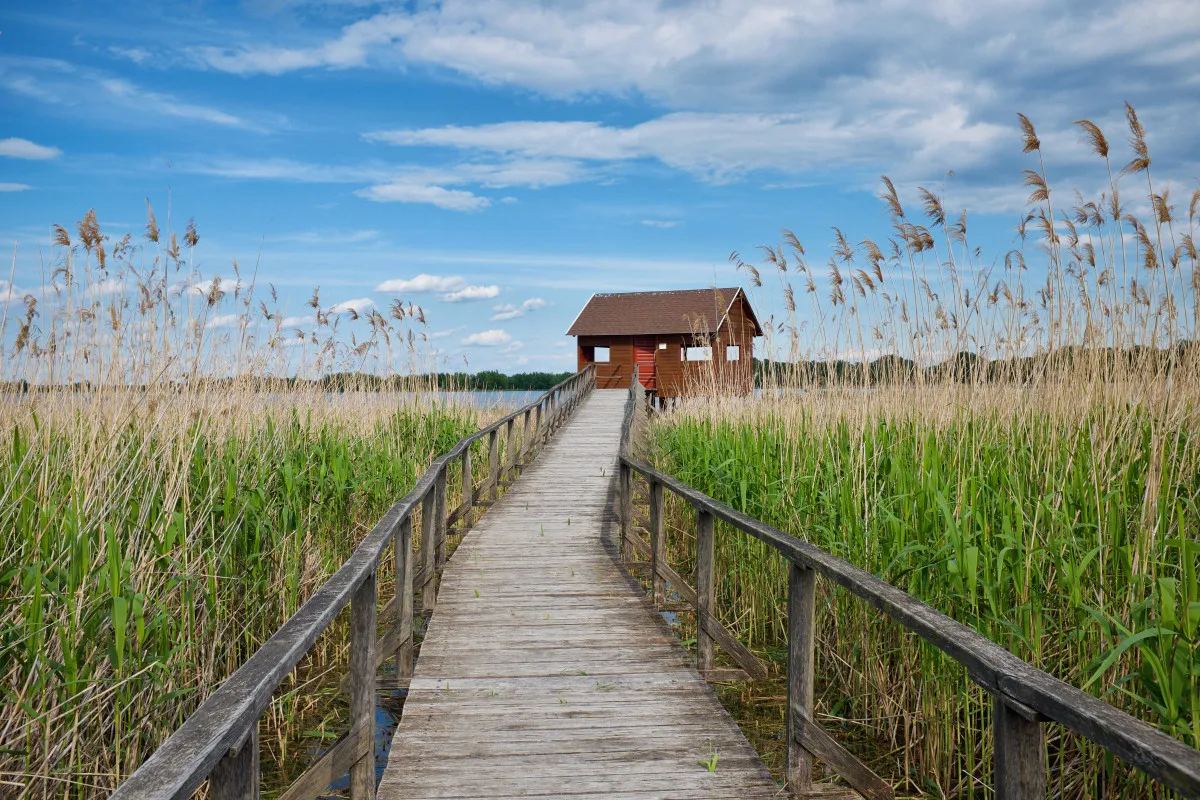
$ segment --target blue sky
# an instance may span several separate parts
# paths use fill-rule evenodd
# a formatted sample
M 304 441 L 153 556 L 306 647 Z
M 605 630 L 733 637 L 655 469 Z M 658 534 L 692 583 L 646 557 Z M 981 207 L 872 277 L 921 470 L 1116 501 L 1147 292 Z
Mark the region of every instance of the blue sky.
M 40 284 L 52 222 L 69 225 L 94 207 L 106 234 L 141 233 L 147 200 L 178 229 L 194 217 L 202 239 L 196 255 L 203 274 L 229 276 L 233 257 L 276 285 L 296 315 L 317 284 L 327 304 L 370 301 L 382 309 L 396 296 L 421 304 L 447 364 L 510 371 L 570 369 L 575 358 L 562 334 L 591 292 L 745 284 L 727 257 L 777 240 L 781 226 L 794 229 L 818 265 L 830 254 L 836 224 L 853 240 L 888 234 L 886 211 L 876 198 L 879 174 L 892 176 L 909 202 L 922 183 L 944 193 L 948 207 L 972 212 L 972 240 L 994 259 L 1009 248 L 1024 199 L 1018 110 L 1036 122 L 1053 183 L 1093 191 L 1105 178 L 1071 126 L 1081 116 L 1096 120 L 1114 143 L 1124 137 L 1123 102 L 1133 102 L 1147 128 L 1158 174 L 1175 176 L 1190 191 L 1200 173 L 1195 125 L 1200 97 L 1200 6 L 1188 2 L 958 2 L 921 0 L 858 0 L 851 2 L 446 0 L 442 2 L 98 2 L 5 4 L 0 21 L 0 235 L 17 246 L 15 287 Z M 769 287 L 755 295 L 762 318 L 781 312 L 779 295 Z

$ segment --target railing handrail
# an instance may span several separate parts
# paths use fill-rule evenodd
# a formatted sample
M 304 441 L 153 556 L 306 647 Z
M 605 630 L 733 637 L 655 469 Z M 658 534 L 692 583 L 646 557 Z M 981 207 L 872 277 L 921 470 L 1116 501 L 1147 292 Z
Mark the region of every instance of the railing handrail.
M 553 399 L 556 394 L 579 382 L 594 371 L 590 365 L 540 395 L 536 400 L 458 441 L 449 451 L 434 459 L 410 491 L 393 504 L 344 563 L 261 647 L 198 706 L 187 718 L 112 795 L 113 800 L 160 800 L 185 798 L 198 788 L 227 753 L 238 750 L 268 705 L 275 690 L 337 616 L 363 582 L 374 576 L 384 553 L 400 525 L 433 489 L 446 466 L 476 441 Z
M 754 518 L 711 497 L 680 480 L 630 456 L 628 440 L 633 428 L 629 422 L 624 425 L 619 459 L 622 466 L 686 499 L 698 512 L 704 512 L 775 548 L 793 564 L 820 574 L 864 600 L 965 667 L 972 680 L 1030 722 L 1041 722 L 1042 718 L 1058 722 L 1187 797 L 1200 796 L 1200 752 L 1147 723 L 1035 667 L 963 623 L 958 622 L 901 589 L 815 545 Z M 637 413 L 636 383 L 631 385 L 626 417 L 628 422 Z

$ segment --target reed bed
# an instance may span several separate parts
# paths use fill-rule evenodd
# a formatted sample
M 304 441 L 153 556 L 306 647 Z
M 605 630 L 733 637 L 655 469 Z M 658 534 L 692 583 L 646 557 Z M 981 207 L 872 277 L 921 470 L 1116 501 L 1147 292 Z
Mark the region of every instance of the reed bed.
M 44 288 L 10 300 L 4 319 L 4 390 L 0 405 L 0 796 L 104 797 L 142 762 L 205 696 L 253 652 L 343 561 L 382 512 L 409 488 L 430 461 L 495 413 L 438 399 L 436 376 L 399 382 L 406 391 L 371 391 L 382 377 L 429 371 L 421 309 L 396 302 L 386 319 L 379 311 L 325 306 L 315 292 L 303 314 L 289 320 L 272 287 L 261 291 L 233 265 L 231 278 L 202 278 L 190 265 L 200 237 L 190 223 L 181 237 L 161 232 L 151 210 L 144 241 L 108 241 L 89 212 L 72 233 L 58 227 Z M 278 784 L 298 773 L 340 715 L 335 684 L 347 661 L 344 631 L 335 625 L 277 695 L 262 728 L 264 769 Z M 334 372 L 369 375 L 374 381 L 344 380 L 334 393 L 316 379 Z
M 1134 159 L 1116 174 L 1108 168 L 1105 192 L 1090 202 L 1078 194 L 1067 211 L 1053 206 L 1034 126 L 1021 117 L 1025 150 L 1039 160 L 1025 175 L 1031 205 L 1017 229 L 1022 246 L 990 264 L 968 245 L 966 216 L 948 216 L 942 197 L 921 189 L 926 220 L 912 222 L 887 178 L 883 195 L 895 232 L 883 248 L 868 240 L 853 246 L 840 231 L 824 277 L 808 266 L 803 246 L 787 232 L 758 267 L 733 258 L 758 288 L 767 269 L 779 276 L 788 314 L 769 331 L 787 358 L 762 369 L 763 394 L 754 401 L 719 397 L 715 385 L 651 427 L 654 458 L 660 466 L 720 500 L 814 543 L 878 575 L 1005 646 L 1043 670 L 1099 696 L 1194 746 L 1200 746 L 1200 455 L 1200 365 L 1196 345 L 1197 258 L 1193 242 L 1200 192 L 1194 193 L 1184 217 L 1150 179 L 1147 138 L 1132 108 L 1126 108 Z M 818 715 L 905 795 L 942 797 L 990 796 L 991 754 L 989 700 L 955 664 L 847 594 L 824 586 L 819 600 Z M 718 595 L 722 615 L 754 648 L 779 659 L 786 634 L 787 572 L 769 548 L 731 530 L 718 535 Z M 1055 797 L 1160 797 L 1164 791 L 1053 724 L 1048 729 L 1051 781 Z M 725 692 L 756 744 L 779 767 L 783 703 L 778 681 Z M 687 509 L 675 508 L 670 558 L 691 567 Z M 1079 121 L 1085 143 L 1107 164 L 1108 144 L 1098 126 Z M 811 298 L 811 308 L 797 308 L 797 294 Z

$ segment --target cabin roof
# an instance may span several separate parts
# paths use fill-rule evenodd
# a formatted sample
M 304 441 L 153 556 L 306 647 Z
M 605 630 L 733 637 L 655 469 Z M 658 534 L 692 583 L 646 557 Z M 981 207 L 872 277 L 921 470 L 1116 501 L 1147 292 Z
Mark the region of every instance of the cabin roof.
M 754 325 L 754 336 L 762 336 L 762 330 L 742 289 L 735 287 L 651 292 L 617 293 L 598 293 L 591 297 L 568 331 L 567 335 L 610 336 L 668 334 L 689 334 L 697 330 L 715 333 L 724 321 L 734 303 L 740 300 L 744 305 L 746 315 Z

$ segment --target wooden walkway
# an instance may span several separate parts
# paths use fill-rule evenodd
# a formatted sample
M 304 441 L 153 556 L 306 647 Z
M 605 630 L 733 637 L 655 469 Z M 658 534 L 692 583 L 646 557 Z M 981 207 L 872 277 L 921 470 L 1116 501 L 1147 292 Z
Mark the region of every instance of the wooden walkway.
M 639 587 L 615 562 L 615 475 L 625 390 L 595 390 L 519 480 L 467 534 L 446 569 L 378 795 L 379 800 L 410 798 L 584 797 L 761 798 L 784 795 Z M 717 754 L 715 772 L 697 763 Z

